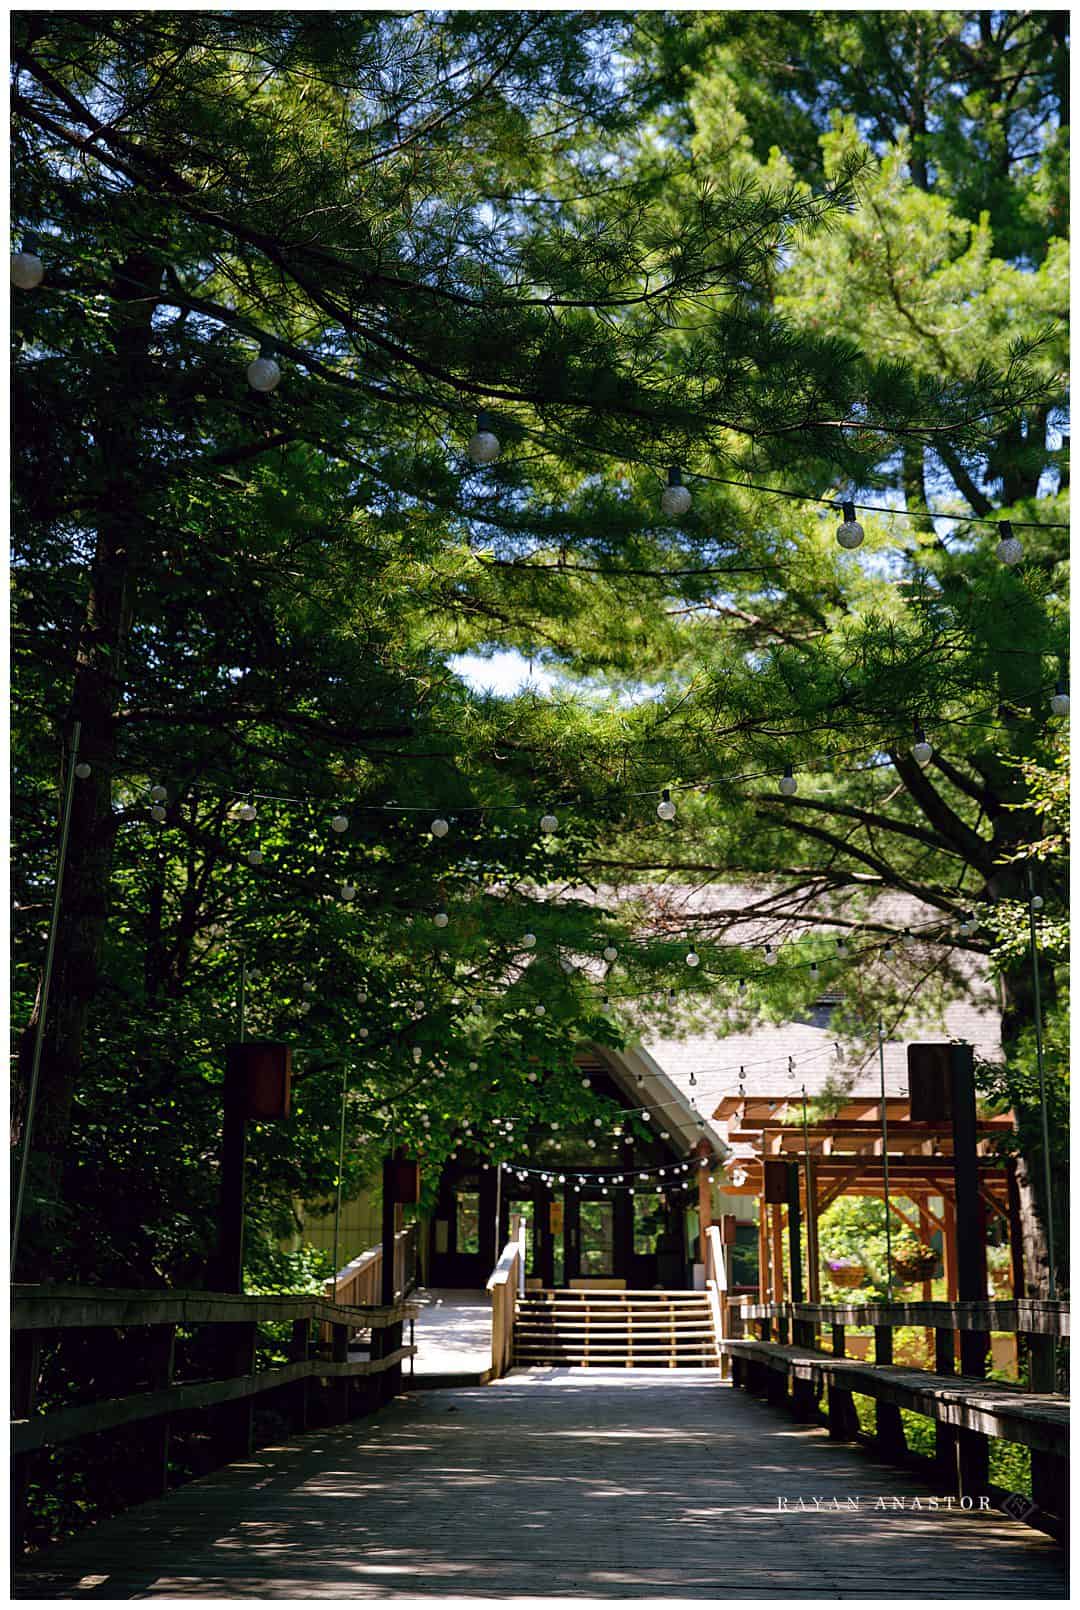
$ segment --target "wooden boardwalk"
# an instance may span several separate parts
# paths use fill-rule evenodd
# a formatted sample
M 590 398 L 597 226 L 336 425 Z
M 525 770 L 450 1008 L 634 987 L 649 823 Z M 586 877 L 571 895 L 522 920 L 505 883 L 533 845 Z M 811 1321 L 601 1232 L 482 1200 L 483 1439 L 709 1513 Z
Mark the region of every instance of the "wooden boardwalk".
M 722 1384 L 713 1371 L 593 1371 L 542 1369 L 514 1373 L 491 1386 L 403 1395 L 373 1419 L 295 1438 L 107 1523 L 32 1563 L 19 1577 L 17 1598 L 436 1598 L 541 1597 L 1058 1599 L 1065 1596 L 1063 1553 L 1050 1540 L 1000 1515 L 911 1509 L 916 1497 L 926 1506 L 931 1489 Z M 845 1507 L 813 1509 L 813 1498 Z

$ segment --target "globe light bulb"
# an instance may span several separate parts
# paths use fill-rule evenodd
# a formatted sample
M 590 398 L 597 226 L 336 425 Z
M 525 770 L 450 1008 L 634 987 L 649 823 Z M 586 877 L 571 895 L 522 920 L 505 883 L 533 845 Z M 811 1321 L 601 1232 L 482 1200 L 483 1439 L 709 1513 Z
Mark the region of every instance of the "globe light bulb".
M 91 766 L 85 762 L 79 762 L 75 768 L 75 776 L 81 780 L 84 780 L 91 776 L 92 770 Z
M 150 798 L 152 802 L 159 803 L 164 803 L 167 799 L 167 791 L 162 785 L 155 785 L 150 791 Z
M 252 865 L 259 865 L 263 863 L 264 857 L 260 849 L 252 849 L 247 856 L 248 862 Z
M 535 934 L 530 932 L 523 935 L 521 939 L 521 947 L 529 951 L 536 946 L 537 940 Z
M 342 900 L 347 902 L 354 900 L 356 893 L 356 886 L 347 882 L 341 885 L 340 893 Z
M 692 950 L 686 956 L 686 965 L 691 968 L 695 968 L 699 965 L 700 959 L 696 951 Z
M 418 1065 L 422 1059 L 422 1049 L 418 1046 L 413 1046 L 411 1054 L 414 1065 Z
M 248 365 L 246 372 L 247 381 L 251 388 L 260 393 L 268 393 L 276 389 L 281 379 L 281 370 L 273 355 L 273 347 L 266 343 L 262 343 L 258 357 Z
M 917 727 L 915 731 L 915 740 L 911 752 L 913 757 L 921 767 L 925 767 L 929 762 L 933 753 L 933 749 L 921 727 Z
M 555 834 L 558 828 L 558 819 L 554 814 L 548 813 L 541 817 L 539 826 L 542 833 L 549 836 Z
M 683 485 L 680 466 L 674 465 L 668 469 L 668 482 L 661 495 L 661 510 L 666 517 L 677 518 L 688 513 L 692 505 L 692 498 L 688 489 Z
M 358 988 L 356 995 L 357 1002 L 362 1005 L 367 1003 L 369 999 L 369 992 L 363 988 Z
M 256 817 L 257 813 L 257 806 L 252 802 L 248 801 L 241 804 L 236 812 L 237 818 L 242 821 L 247 822 L 253 821 Z
M 485 411 L 479 411 L 476 421 L 477 428 L 467 445 L 467 453 L 472 463 L 483 466 L 492 463 L 498 458 L 500 451 L 500 442 L 492 430 L 490 415 Z
M 850 550 L 859 547 L 864 541 L 865 533 L 863 528 L 857 519 L 854 503 L 849 501 L 844 501 L 842 505 L 843 521 L 837 529 L 836 534 L 836 540 L 841 547 Z
M 1001 563 L 1009 567 L 1013 567 L 1023 559 L 1023 548 L 1021 542 L 1014 536 L 1011 523 L 1005 519 L 998 523 L 1001 535 L 996 547 L 996 556 Z
M 1066 686 L 1063 681 L 1057 681 L 1055 691 L 1050 700 L 1051 712 L 1056 716 L 1065 716 L 1069 714 L 1070 706 L 1070 699 Z
M 534 1014 L 539 1017 L 546 1015 L 546 1007 L 541 1003 L 537 1003 L 534 1007 Z
M 434 837 L 439 838 L 445 837 L 448 833 L 449 829 L 449 824 L 444 818 L 435 818 L 431 825 L 431 832 Z
M 449 920 L 448 914 L 444 911 L 438 911 L 433 918 L 433 923 L 436 928 L 443 929 L 447 927 Z
M 1044 907 L 1044 898 L 1040 895 L 1036 894 L 1031 897 L 1030 905 L 1033 912 L 1040 912 Z
M 11 282 L 17 288 L 23 290 L 32 290 L 38 287 L 43 279 L 45 270 L 42 260 L 35 251 L 25 248 L 21 251 L 11 254 Z
M 782 795 L 790 797 L 794 795 L 797 791 L 797 782 L 793 774 L 792 768 L 789 766 L 785 770 L 784 774 L 779 784 L 779 790 Z
M 348 830 L 349 822 L 348 818 L 343 815 L 337 814 L 331 820 L 331 828 L 336 834 L 341 834 Z
M 809 969 L 810 980 L 816 982 L 820 975 L 820 970 L 817 963 L 811 963 Z
M 358 1039 L 365 1040 L 369 1037 L 370 1031 L 367 1027 L 362 1027 L 357 1030 Z
M 669 790 L 665 789 L 662 793 L 661 799 L 657 806 L 657 814 L 660 819 L 666 821 L 674 820 L 676 813 L 676 806 L 671 800 Z
M 764 950 L 764 960 L 767 965 L 775 965 L 778 959 L 777 953 L 774 947 L 770 945 L 765 945 Z
M 905 928 L 901 940 L 902 945 L 906 949 L 910 949 L 914 947 L 915 943 L 915 937 L 910 928 Z
M 604 960 L 610 963 L 617 959 L 618 952 L 616 946 L 608 945 L 603 949 L 603 956 Z
M 155 804 L 151 809 L 151 815 L 152 819 L 158 822 L 165 822 L 167 815 L 166 807 L 160 804 Z

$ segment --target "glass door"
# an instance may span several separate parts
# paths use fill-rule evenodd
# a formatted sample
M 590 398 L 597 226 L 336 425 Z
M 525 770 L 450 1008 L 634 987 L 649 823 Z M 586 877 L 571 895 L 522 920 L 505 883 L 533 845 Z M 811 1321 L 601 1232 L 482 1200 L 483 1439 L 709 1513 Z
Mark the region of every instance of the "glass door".
M 615 1242 L 614 1203 L 608 1198 L 580 1196 L 576 1202 L 578 1226 L 576 1268 L 574 1272 L 581 1278 L 600 1279 L 611 1279 L 615 1277 Z

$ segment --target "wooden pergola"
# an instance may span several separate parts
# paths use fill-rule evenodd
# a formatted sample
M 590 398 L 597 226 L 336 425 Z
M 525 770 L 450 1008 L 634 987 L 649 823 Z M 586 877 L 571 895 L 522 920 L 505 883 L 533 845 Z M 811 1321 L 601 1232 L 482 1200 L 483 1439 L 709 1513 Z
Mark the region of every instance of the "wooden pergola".
M 798 1163 L 800 1207 L 807 1227 L 809 1301 L 820 1301 L 820 1266 L 816 1225 L 821 1214 L 841 1195 L 885 1197 L 886 1164 L 890 1207 L 926 1243 L 935 1229 L 941 1231 L 948 1298 L 957 1298 L 956 1208 L 951 1126 L 948 1121 L 913 1122 L 908 1097 L 887 1097 L 883 1124 L 881 1100 L 870 1097 L 849 1097 L 832 1118 L 803 1122 L 801 1097 L 785 1094 L 725 1096 L 712 1114 L 723 1126 L 731 1151 L 724 1161 L 725 1192 L 759 1198 L 759 1299 L 784 1301 L 783 1250 L 787 1208 L 783 1203 L 766 1202 L 766 1163 Z M 994 1140 L 1015 1129 L 1011 1113 L 977 1122 L 979 1199 L 984 1212 L 1002 1218 L 1008 1226 L 1015 1293 L 1023 1296 L 1017 1195 L 1013 1168 L 994 1151 Z M 923 1298 L 930 1300 L 931 1284 L 923 1280 Z M 897 1197 L 914 1205 L 914 1212 L 898 1204 Z

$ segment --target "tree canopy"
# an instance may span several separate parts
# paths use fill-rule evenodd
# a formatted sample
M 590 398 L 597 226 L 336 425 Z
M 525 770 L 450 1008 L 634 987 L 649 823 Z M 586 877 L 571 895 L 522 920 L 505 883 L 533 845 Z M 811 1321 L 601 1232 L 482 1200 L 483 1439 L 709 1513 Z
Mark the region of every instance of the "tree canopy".
M 21 1094 L 31 1058 L 55 844 L 58 786 L 79 723 L 78 780 L 43 1066 L 26 1268 L 192 1279 L 206 1258 L 224 1045 L 234 1036 L 239 950 L 252 971 L 248 1026 L 302 1051 L 295 1122 L 253 1139 L 254 1206 L 273 1238 L 296 1196 L 331 1192 L 342 1063 L 351 1069 L 350 1186 L 393 1141 L 422 1146 L 433 1165 L 497 1116 L 550 1125 L 599 1111 L 572 1064 L 575 1048 L 632 1033 L 631 1001 L 663 1015 L 667 990 L 722 1020 L 735 976 L 750 978 L 758 1010 L 781 1011 L 806 981 L 723 944 L 723 917 L 699 936 L 704 965 L 687 978 L 685 935 L 643 930 L 634 910 L 581 890 L 625 876 L 756 876 L 781 893 L 793 937 L 835 897 L 857 927 L 869 891 L 904 889 L 941 914 L 943 947 L 872 971 L 882 1002 L 899 1001 L 949 947 L 999 948 L 1010 1046 L 1030 1032 L 1028 976 L 1006 933 L 1043 812 L 1032 784 L 1062 759 L 1049 699 L 1065 654 L 1063 24 L 1053 13 L 984 24 L 983 14 L 448 13 L 26 13 L 14 19 L 13 220 L 46 266 L 41 286 L 15 295 L 15 896 Z M 483 696 L 455 671 L 456 655 L 512 648 L 558 677 L 555 695 Z M 850 554 L 833 537 L 842 501 L 857 501 L 867 541 Z M 680 469 L 693 505 L 672 519 L 660 502 L 669 465 Z M 1042 854 L 1050 916 L 1064 915 L 1057 849 Z M 244 371 L 261 351 L 282 373 L 272 392 L 254 390 Z M 485 465 L 467 450 L 480 412 L 502 451 Z M 1001 519 L 1014 522 L 1023 562 L 1000 562 Z M 910 753 L 917 727 L 934 748 L 926 769 Z M 674 826 L 656 817 L 663 788 L 678 804 Z M 592 965 L 608 946 L 609 1006 Z

